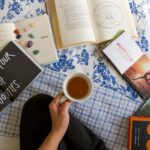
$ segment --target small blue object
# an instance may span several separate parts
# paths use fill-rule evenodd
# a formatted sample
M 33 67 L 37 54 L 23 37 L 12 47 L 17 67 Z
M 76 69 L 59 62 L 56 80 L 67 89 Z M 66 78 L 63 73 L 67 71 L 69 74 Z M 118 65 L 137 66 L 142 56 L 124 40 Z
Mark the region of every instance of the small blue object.
M 19 39 L 22 37 L 19 33 L 17 36 L 16 34 L 16 38 Z
M 33 39 L 35 38 L 34 34 L 33 33 L 29 33 L 28 36 Z

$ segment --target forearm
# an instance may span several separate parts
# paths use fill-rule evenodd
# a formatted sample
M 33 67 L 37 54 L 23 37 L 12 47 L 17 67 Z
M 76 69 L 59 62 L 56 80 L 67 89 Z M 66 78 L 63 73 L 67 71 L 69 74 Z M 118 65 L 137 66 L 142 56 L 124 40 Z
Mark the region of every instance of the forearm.
M 61 139 L 58 135 L 57 133 L 53 132 L 51 132 L 46 138 L 40 147 L 39 150 L 57 150 L 59 144 L 61 140 Z

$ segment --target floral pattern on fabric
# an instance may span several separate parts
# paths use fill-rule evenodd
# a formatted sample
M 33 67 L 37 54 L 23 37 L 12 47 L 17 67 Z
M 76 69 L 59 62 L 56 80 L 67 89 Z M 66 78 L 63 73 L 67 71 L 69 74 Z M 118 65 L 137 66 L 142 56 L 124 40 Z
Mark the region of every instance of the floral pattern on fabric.
M 52 70 L 65 73 L 66 74 L 73 71 L 80 71 L 83 69 L 88 74 L 92 77 L 94 83 L 104 87 L 115 91 L 123 94 L 135 101 L 137 101 L 140 99 L 139 96 L 135 90 L 125 81 L 124 81 L 120 75 L 114 71 L 115 69 L 111 66 L 113 65 L 108 65 L 109 63 L 103 55 L 96 46 L 84 45 L 79 45 L 81 46 L 76 46 L 71 48 L 67 48 L 62 50 L 58 50 L 59 61 L 52 64 L 46 65 L 46 67 Z M 45 8 L 44 6 L 45 0 L 9 0 L 8 1 L 4 0 L 0 0 L 0 22 L 12 22 L 17 21 L 24 18 L 28 18 L 45 13 Z M 150 0 L 129 0 L 129 6 L 133 15 L 136 25 L 139 37 L 136 42 L 144 53 L 149 56 L 149 42 L 150 36 L 147 31 L 149 29 L 145 27 L 144 21 L 150 21 L 150 17 L 148 16 L 150 13 Z M 4 8 L 6 8 L 6 12 L 4 14 Z M 34 7 L 35 3 L 38 7 Z M 24 6 L 26 6 L 26 9 L 24 9 Z

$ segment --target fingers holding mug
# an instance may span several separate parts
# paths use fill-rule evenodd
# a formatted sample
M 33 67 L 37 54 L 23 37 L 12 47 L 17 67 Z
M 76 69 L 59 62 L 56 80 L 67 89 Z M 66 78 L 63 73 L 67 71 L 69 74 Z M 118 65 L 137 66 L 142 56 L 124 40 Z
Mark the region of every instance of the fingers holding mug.
M 60 100 L 60 103 L 62 103 L 68 100 L 68 98 L 67 97 L 63 95 Z

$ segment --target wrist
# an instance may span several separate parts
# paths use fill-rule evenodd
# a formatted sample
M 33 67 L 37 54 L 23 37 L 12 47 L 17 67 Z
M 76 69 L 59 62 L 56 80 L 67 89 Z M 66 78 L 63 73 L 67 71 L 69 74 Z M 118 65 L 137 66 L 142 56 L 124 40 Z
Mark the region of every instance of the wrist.
M 59 143 L 62 139 L 64 135 L 65 134 L 62 134 L 59 132 L 55 130 L 52 130 L 50 133 L 51 138 L 55 140 L 55 142 L 58 142 Z
M 56 132 L 50 132 L 49 134 L 44 141 L 40 147 L 39 150 L 47 150 L 52 149 L 53 150 L 57 150 L 59 144 L 62 138 L 59 137 Z

